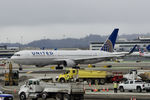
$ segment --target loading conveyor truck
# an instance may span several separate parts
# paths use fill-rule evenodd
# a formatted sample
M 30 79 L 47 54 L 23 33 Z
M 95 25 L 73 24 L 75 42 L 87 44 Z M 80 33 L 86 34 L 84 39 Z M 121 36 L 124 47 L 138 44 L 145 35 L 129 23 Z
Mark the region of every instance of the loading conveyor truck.
M 88 83 L 97 84 L 102 84 L 102 85 L 109 81 L 110 82 L 113 76 L 111 75 L 113 74 L 106 71 L 99 71 L 91 70 L 75 69 L 70 69 L 68 70 L 67 70 L 63 73 L 65 74 L 61 74 L 58 76 L 56 78 L 57 81 L 62 83 L 72 81 L 87 81 Z
M 82 83 L 48 83 L 42 82 L 38 79 L 29 79 L 28 82 L 27 82 L 22 86 L 21 87 L 18 93 L 20 98 L 20 100 L 25 100 L 29 98 L 31 98 L 33 100 L 37 100 L 38 98 L 42 98 L 42 100 L 46 100 L 48 98 L 55 98 L 57 100 L 83 100 L 84 98 L 84 92 L 85 94 L 84 88 L 84 84 Z

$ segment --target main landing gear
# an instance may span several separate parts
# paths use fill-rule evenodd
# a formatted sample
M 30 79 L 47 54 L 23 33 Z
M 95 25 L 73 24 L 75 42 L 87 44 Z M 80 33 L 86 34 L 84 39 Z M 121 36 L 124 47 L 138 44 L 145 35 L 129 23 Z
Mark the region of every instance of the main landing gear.
M 58 65 L 58 66 L 54 68 L 57 70 L 61 69 L 62 71 L 63 67 L 63 66 Z
M 57 65 L 59 66 L 55 67 L 56 70 L 63 70 L 63 66 Z M 81 69 L 80 68 L 79 66 L 75 66 L 71 68 L 77 69 Z M 68 65 L 68 67 L 69 67 L 69 66 Z
M 23 70 L 22 66 L 23 65 L 19 64 L 19 70 Z

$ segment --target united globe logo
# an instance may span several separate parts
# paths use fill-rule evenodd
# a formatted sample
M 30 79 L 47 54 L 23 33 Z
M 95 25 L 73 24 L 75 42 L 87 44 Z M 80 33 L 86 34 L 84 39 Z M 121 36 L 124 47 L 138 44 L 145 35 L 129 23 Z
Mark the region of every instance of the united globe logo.
M 103 51 L 112 52 L 113 52 L 113 46 L 111 41 L 109 40 L 107 40 L 102 48 Z

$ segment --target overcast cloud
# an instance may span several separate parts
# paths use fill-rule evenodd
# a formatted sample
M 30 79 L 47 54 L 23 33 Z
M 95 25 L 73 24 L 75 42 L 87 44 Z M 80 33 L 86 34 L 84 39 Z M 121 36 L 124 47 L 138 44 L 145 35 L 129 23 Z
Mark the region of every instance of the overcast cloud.
M 150 14 L 149 12 L 150 8 L 149 3 L 150 5 L 150 0 L 0 0 L 0 42 L 20 42 L 27 43 L 33 40 L 43 39 L 47 38 L 52 39 L 57 39 L 70 37 L 77 38 L 83 37 L 89 34 L 93 34 L 106 35 L 110 34 L 115 27 L 120 28 L 119 34 L 146 33 L 150 32 Z

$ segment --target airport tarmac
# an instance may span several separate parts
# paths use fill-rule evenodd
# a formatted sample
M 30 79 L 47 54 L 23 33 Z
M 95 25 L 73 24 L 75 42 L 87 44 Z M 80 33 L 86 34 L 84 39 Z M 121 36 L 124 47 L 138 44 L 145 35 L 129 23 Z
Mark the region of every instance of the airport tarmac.
M 20 86 L 25 83 L 23 82 L 29 78 L 33 78 L 48 77 L 55 79 L 55 77 L 64 72 L 64 70 L 55 70 L 51 69 L 51 66 L 41 67 L 43 68 L 38 68 L 34 66 L 23 66 L 23 70 L 21 72 L 20 70 L 20 75 L 21 79 L 19 80 L 23 80 L 19 83 L 19 86 L 15 86 L 11 87 L 12 86 L 6 86 L 8 87 L 3 86 L 4 90 L 8 93 L 10 93 L 14 94 L 15 98 L 14 100 L 19 100 L 17 95 L 17 91 L 19 91 Z M 137 100 L 149 100 L 150 94 L 150 93 L 144 93 L 146 92 L 141 93 L 131 92 L 120 93 L 114 94 L 112 88 L 113 90 L 113 85 L 111 84 L 108 84 L 104 85 L 100 85 L 97 87 L 104 88 L 109 88 L 109 92 L 101 92 L 103 91 L 97 92 L 91 92 L 90 90 L 91 86 L 90 88 L 87 84 L 85 88 L 87 89 L 86 92 L 85 96 L 85 100 L 130 100 L 131 97 L 136 97 Z M 99 70 L 116 71 L 121 71 L 125 73 L 126 73 L 131 69 L 145 70 L 150 71 L 150 62 L 119 62 L 121 63 L 113 62 L 101 62 L 103 63 L 98 63 L 95 68 L 90 68 L 86 67 L 89 65 L 80 65 L 81 68 L 93 70 Z M 17 66 L 19 65 L 14 64 L 13 63 L 13 68 L 16 69 L 20 68 Z M 105 65 L 112 65 L 112 67 L 110 68 L 104 68 Z M 4 70 L 8 68 L 1 67 L 0 69 L 4 71 Z M 50 100 L 54 100 L 52 99 L 47 99 Z M 2 77 L 1 75 L 1 79 L 3 79 Z M 24 80 L 23 78 L 24 76 Z

